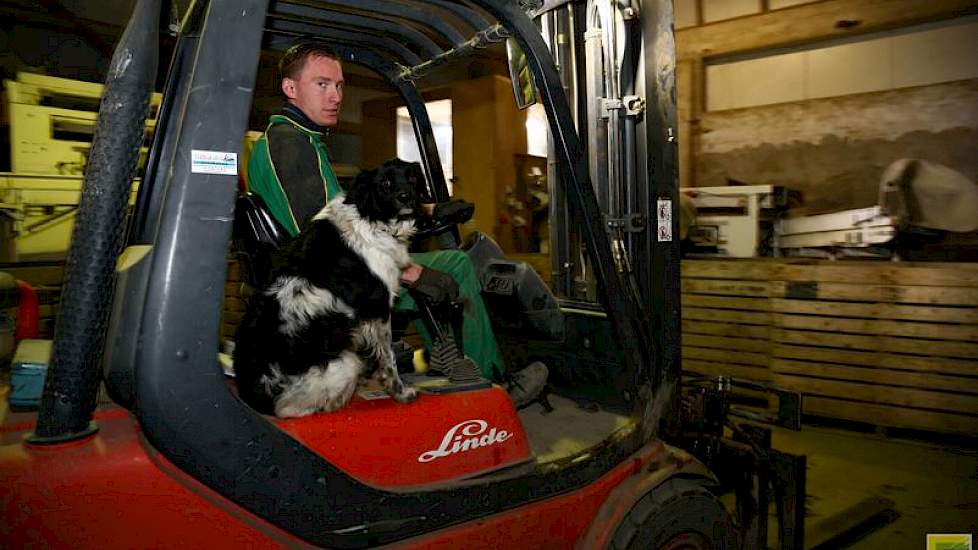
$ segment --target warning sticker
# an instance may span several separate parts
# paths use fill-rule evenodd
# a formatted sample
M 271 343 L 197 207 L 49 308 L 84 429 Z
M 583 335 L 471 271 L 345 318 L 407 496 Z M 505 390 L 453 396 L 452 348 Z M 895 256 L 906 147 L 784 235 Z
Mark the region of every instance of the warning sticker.
M 657 238 L 659 242 L 663 242 L 672 241 L 672 201 L 668 199 L 658 199 L 656 209 L 658 222 L 657 227 Z
M 192 150 L 192 164 L 191 169 L 192 173 L 197 173 L 227 175 L 237 175 L 237 153 L 216 151 L 196 150 Z

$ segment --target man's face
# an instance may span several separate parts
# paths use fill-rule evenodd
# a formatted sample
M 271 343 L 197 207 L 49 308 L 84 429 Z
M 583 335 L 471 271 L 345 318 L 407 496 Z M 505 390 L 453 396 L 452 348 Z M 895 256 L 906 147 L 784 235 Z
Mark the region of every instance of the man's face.
M 341 65 L 337 60 L 319 56 L 310 56 L 306 61 L 297 79 L 286 78 L 282 79 L 282 89 L 287 98 L 314 122 L 322 126 L 331 127 L 337 125 L 339 111 L 343 96 L 343 75 Z

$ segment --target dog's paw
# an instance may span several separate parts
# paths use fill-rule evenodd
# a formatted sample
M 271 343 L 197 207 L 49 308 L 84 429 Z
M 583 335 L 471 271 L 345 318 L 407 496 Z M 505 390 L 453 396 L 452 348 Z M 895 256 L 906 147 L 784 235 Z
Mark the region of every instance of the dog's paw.
M 404 386 L 401 391 L 393 394 L 392 396 L 397 402 L 402 403 L 408 403 L 412 402 L 417 399 L 418 395 L 417 390 L 411 387 Z

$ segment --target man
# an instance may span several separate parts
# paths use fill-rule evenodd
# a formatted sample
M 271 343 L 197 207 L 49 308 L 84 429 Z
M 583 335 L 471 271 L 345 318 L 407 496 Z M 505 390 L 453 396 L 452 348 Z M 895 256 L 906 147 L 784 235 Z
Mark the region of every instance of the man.
M 342 192 L 332 169 L 324 141 L 329 128 L 336 126 L 343 97 L 343 75 L 341 62 L 327 45 L 307 41 L 293 47 L 280 59 L 281 89 L 287 100 L 281 112 L 272 116 L 264 134 L 255 145 L 249 164 L 249 190 L 263 198 L 276 220 L 295 236 L 326 203 L 328 199 Z M 504 378 L 503 362 L 480 293 L 481 289 L 470 260 L 461 251 L 436 251 L 411 255 L 414 263 L 403 271 L 401 281 L 405 287 L 412 288 L 438 302 L 448 298 L 460 297 L 467 303 L 462 326 L 462 339 L 466 354 L 478 365 L 483 376 L 494 381 Z M 543 389 L 548 374 L 545 366 L 538 362 L 510 376 L 508 388 L 515 405 L 519 407 L 531 402 Z M 403 290 L 394 309 L 413 312 L 417 305 Z M 430 344 L 430 338 L 420 326 L 419 330 Z

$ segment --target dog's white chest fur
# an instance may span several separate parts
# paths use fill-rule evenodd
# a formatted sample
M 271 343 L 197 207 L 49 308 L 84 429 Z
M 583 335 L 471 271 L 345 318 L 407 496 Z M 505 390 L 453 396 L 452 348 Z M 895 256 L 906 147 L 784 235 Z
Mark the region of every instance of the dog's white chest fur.
M 363 259 L 373 274 L 378 277 L 390 292 L 392 305 L 400 289 L 399 281 L 402 270 L 410 264 L 411 260 L 407 251 L 406 243 L 414 232 L 414 221 L 371 222 L 360 217 L 355 206 L 343 203 L 346 197 L 339 195 L 328 203 L 313 219 L 328 219 L 337 227 L 345 243 Z

